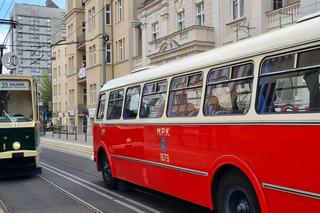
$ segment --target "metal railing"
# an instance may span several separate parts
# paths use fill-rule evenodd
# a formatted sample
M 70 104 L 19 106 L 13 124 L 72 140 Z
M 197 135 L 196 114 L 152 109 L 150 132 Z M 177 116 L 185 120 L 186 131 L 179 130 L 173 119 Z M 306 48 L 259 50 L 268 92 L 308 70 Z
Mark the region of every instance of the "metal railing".
M 57 125 L 52 128 L 52 137 L 53 139 L 56 135 L 60 139 L 63 134 L 67 140 L 69 139 L 73 139 L 76 141 L 80 139 L 85 141 L 83 142 L 88 142 L 88 137 L 92 136 L 92 127 L 90 126 L 84 126 L 66 125 Z

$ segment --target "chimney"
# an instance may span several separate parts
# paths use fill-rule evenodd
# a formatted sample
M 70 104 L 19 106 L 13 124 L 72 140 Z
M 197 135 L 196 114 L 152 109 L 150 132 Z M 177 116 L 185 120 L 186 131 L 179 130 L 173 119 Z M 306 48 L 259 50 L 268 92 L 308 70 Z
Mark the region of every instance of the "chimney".
M 53 8 L 60 8 L 51 0 L 46 0 L 46 7 Z

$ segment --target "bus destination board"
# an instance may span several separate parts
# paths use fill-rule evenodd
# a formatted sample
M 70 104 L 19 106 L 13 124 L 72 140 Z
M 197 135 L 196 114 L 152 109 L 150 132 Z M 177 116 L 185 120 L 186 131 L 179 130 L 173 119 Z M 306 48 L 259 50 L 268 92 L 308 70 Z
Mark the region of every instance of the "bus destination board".
M 28 81 L 23 81 L 19 80 L 21 81 L 7 80 L 0 80 L 0 90 L 29 90 L 30 88 L 30 82 Z

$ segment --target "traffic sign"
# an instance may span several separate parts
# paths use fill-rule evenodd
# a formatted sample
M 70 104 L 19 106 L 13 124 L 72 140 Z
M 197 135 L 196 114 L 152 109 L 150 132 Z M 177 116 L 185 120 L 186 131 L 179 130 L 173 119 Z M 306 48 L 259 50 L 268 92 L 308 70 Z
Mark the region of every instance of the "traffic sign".
M 20 62 L 19 58 L 16 54 L 12 52 L 7 52 L 9 53 L 5 53 L 2 58 L 2 62 L 3 66 L 10 70 L 16 69 L 19 66 Z

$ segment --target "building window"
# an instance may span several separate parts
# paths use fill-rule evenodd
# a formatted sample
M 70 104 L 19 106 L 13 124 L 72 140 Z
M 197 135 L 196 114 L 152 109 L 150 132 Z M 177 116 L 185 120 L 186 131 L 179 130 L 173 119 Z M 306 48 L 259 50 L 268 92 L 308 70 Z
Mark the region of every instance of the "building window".
M 89 19 L 88 23 L 89 25 L 88 27 L 89 31 L 90 31 L 94 30 L 95 26 L 95 14 L 96 16 L 95 11 L 95 7 L 91 7 L 93 8 L 89 9 L 88 13 Z
M 97 99 L 96 95 L 97 97 L 96 88 L 96 84 L 92 84 L 91 86 L 90 84 L 90 101 L 91 105 L 94 105 L 95 104 L 97 100 L 95 99 Z
M 182 30 L 185 29 L 185 13 L 186 12 L 182 11 L 178 13 L 177 16 L 178 26 L 178 30 Z
M 112 44 L 108 43 L 106 45 L 106 62 L 107 64 L 111 64 L 112 62 L 112 56 L 111 45 Z
M 89 65 L 90 67 L 95 66 L 97 62 L 96 61 L 96 46 L 94 45 L 90 47 L 89 48 Z
M 70 108 L 74 108 L 75 104 L 75 98 L 74 100 L 75 96 L 75 90 L 73 89 L 71 90 L 69 90 L 69 98 L 70 102 L 69 105 L 70 103 Z
M 159 37 L 159 22 L 155 22 L 157 23 L 152 24 L 152 36 L 153 40 L 157 40 Z
M 196 24 L 200 26 L 203 26 L 204 24 L 205 19 L 204 8 L 204 2 L 199 2 L 201 3 L 196 4 Z
M 125 38 L 123 38 L 116 42 L 117 54 L 117 62 L 120 62 L 124 60 L 125 58 Z
M 283 0 L 273 0 L 273 9 L 275 10 L 279 9 L 283 7 Z
M 69 57 L 69 73 L 70 75 L 74 73 L 75 72 L 74 67 L 74 56 L 70 56 L 72 57 Z
M 123 0 L 117 0 L 116 2 L 115 0 L 116 15 L 116 21 L 119 22 L 123 20 L 124 18 L 124 13 L 123 4 Z
M 233 20 L 239 19 L 239 18 L 243 17 L 244 13 L 244 0 L 232 0 L 232 14 Z
M 106 23 L 107 25 L 111 25 L 111 5 L 110 4 L 106 4 L 105 10 L 106 12 Z

